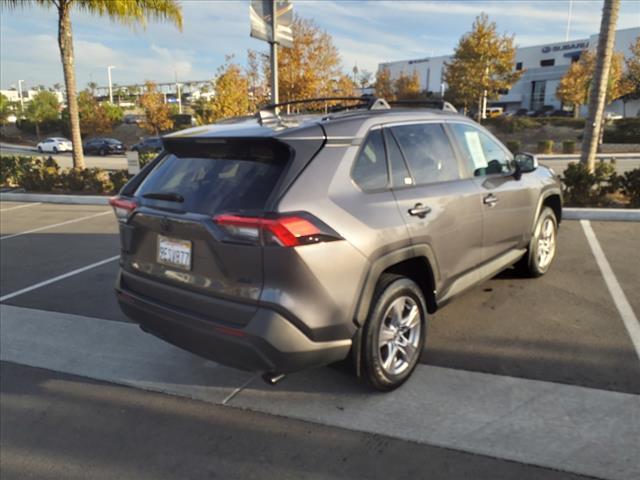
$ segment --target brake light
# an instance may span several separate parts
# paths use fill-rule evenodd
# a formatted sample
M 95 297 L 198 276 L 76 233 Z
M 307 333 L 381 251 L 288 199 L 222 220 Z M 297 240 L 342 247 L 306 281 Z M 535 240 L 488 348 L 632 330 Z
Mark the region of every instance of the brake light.
M 116 196 L 109 199 L 109 204 L 113 207 L 115 215 L 119 222 L 125 222 L 128 218 L 131 213 L 138 207 L 135 201 Z
M 272 245 L 284 247 L 292 247 L 314 243 L 336 240 L 341 238 L 337 233 L 309 214 L 286 214 L 270 218 L 244 216 L 229 214 L 223 214 L 213 217 L 216 224 L 224 228 L 229 236 L 229 240 L 266 245 Z

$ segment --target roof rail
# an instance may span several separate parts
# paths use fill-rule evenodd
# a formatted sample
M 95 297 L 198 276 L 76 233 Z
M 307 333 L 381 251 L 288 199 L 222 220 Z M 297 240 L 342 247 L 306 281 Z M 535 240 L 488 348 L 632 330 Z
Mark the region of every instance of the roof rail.
M 457 113 L 457 109 L 453 105 L 446 101 L 442 100 L 416 99 L 410 99 L 406 100 L 396 100 L 388 102 L 391 107 L 396 106 L 421 107 L 432 108 L 444 111 L 448 111 L 450 112 Z
M 320 104 L 324 102 L 324 113 L 334 112 L 338 110 L 358 109 L 373 110 L 386 110 L 396 106 L 408 106 L 432 108 L 457 113 L 456 108 L 448 102 L 441 100 L 403 100 L 387 101 L 383 98 L 379 98 L 372 95 L 363 95 L 359 97 L 351 96 L 324 97 L 305 99 L 293 100 L 285 102 L 267 104 L 260 107 L 256 115 L 261 125 L 270 125 L 283 123 L 278 111 L 283 107 L 288 107 L 292 105 L 308 104 L 313 103 Z M 337 105 L 331 106 L 327 103 L 336 101 L 354 101 L 355 105 Z

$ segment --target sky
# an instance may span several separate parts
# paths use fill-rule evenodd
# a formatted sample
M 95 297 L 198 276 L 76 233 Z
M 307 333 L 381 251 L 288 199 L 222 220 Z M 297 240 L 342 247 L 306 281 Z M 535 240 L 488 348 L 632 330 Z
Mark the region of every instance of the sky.
M 408 1 L 294 0 L 294 11 L 301 16 L 312 19 L 331 35 L 340 52 L 345 72 L 350 72 L 355 64 L 362 70 L 376 71 L 379 62 L 451 54 L 461 35 L 470 30 L 475 17 L 483 11 L 497 24 L 499 33 L 515 34 L 516 45 L 525 46 L 565 41 L 569 0 L 520 1 Z M 184 27 L 181 33 L 171 24 L 151 22 L 144 28 L 134 28 L 113 23 L 108 20 L 76 12 L 72 14 L 77 83 L 83 89 L 91 80 L 102 86 L 107 85 L 107 65 L 114 65 L 113 82 L 122 85 L 142 82 L 148 79 L 158 82 L 179 80 L 184 81 L 212 79 L 227 55 L 233 54 L 238 62 L 244 64 L 247 49 L 267 50 L 269 45 L 249 36 L 249 0 L 180 0 L 183 9 Z M 4 89 L 16 84 L 18 79 L 25 80 L 24 87 L 64 83 L 57 41 L 56 11 L 33 6 L 22 10 L 0 9 L 0 86 Z M 570 39 L 586 38 L 599 30 L 602 0 L 574 0 Z M 623 0 L 617 29 L 640 26 L 640 0 Z

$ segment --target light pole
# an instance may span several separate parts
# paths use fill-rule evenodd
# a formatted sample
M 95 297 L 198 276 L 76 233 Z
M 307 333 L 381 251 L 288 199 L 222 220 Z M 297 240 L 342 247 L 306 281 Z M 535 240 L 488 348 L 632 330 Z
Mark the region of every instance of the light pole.
M 569 8 L 568 13 L 566 30 L 565 41 L 569 41 L 570 35 L 572 16 L 572 12 L 573 0 L 569 0 Z
M 181 94 L 181 90 L 182 84 L 176 82 L 177 99 L 179 108 L 179 114 L 182 114 L 182 107 Z
M 109 96 L 109 100 L 112 105 L 113 103 L 112 80 L 111 71 L 111 70 L 116 67 L 111 65 L 107 67 L 108 75 L 108 82 Z
M 20 101 L 21 109 L 21 113 L 24 113 L 24 102 L 23 98 L 22 83 L 25 81 L 23 80 L 18 80 L 18 92 Z
M 271 70 L 271 100 L 273 104 L 277 104 L 279 95 L 278 94 L 278 55 L 277 32 L 277 4 L 275 0 L 272 0 L 271 30 L 270 48 Z

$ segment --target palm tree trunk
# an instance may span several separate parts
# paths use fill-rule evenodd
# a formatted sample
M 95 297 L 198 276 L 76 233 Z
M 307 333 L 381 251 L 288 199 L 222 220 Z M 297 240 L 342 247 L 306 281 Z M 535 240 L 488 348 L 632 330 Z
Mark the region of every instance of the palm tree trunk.
M 581 154 L 581 162 L 587 165 L 588 169 L 593 172 L 595 165 L 596 154 L 603 118 L 608 80 L 615 39 L 615 28 L 620 6 L 620 0 L 605 0 L 603 10 L 597 52 L 595 72 L 589 100 L 589 114 L 586 122 Z
M 58 32 L 58 40 L 63 68 L 66 90 L 66 97 L 69 113 L 71 136 L 73 147 L 73 165 L 75 169 L 84 169 L 85 165 L 82 147 L 77 98 L 75 74 L 72 31 L 70 13 L 72 3 L 68 0 L 60 0 L 58 8 L 59 19 Z

